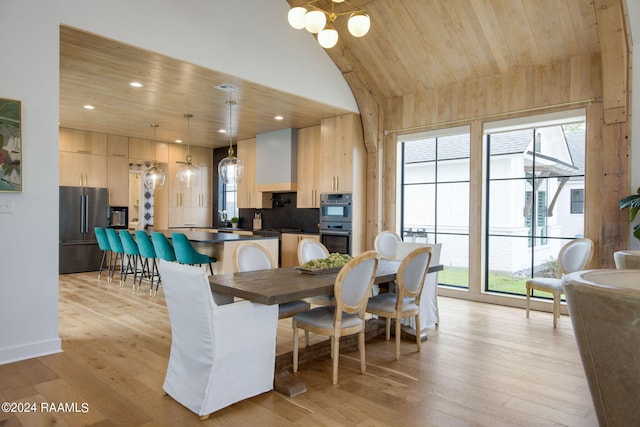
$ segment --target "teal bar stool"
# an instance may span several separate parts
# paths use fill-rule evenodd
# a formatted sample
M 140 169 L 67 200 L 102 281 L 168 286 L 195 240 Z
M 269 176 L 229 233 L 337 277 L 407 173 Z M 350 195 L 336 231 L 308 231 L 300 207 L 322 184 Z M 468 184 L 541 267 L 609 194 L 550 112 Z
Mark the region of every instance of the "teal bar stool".
M 196 265 L 209 264 L 210 273 L 213 274 L 212 263 L 218 260 L 207 255 L 197 252 L 193 247 L 185 234 L 181 233 L 172 233 L 172 240 L 177 261 L 182 264 Z
M 176 261 L 174 249 L 169 241 L 163 233 L 159 232 L 152 232 L 151 237 L 152 242 L 157 258 L 167 261 L 172 262 Z M 157 281 L 155 292 L 156 296 L 160 283 L 161 285 L 161 276 L 159 273 L 158 283 Z
M 106 228 L 106 233 L 112 253 L 115 254 L 115 257 L 112 255 L 112 262 L 110 271 L 109 282 L 112 282 L 114 273 L 115 273 L 115 268 L 119 257 L 121 262 L 120 271 L 120 279 L 119 284 L 122 285 L 123 274 L 123 270 L 122 265 L 124 262 L 123 256 L 124 254 L 124 249 L 120 238 L 114 229 L 110 228 Z
M 107 262 L 108 278 L 110 275 L 110 262 L 112 254 L 107 235 L 104 228 L 100 227 L 95 227 L 94 230 L 96 238 L 98 243 L 99 249 L 103 251 L 100 267 L 99 269 L 98 280 L 100 280 L 102 271 L 104 267 L 105 260 L 107 259 L 107 252 L 109 255 L 109 259 Z
M 126 257 L 126 265 L 124 271 L 124 278 L 122 281 L 121 286 L 125 285 L 127 279 L 127 275 L 131 272 L 134 276 L 133 283 L 133 290 L 136 291 L 136 284 L 138 271 L 138 261 L 140 258 L 140 254 L 138 246 L 128 230 L 124 230 L 119 230 L 120 239 L 124 250 L 124 254 Z
M 152 242 L 147 233 L 142 230 L 136 230 L 135 233 L 136 240 L 141 257 L 145 259 L 142 262 L 142 271 L 138 287 L 140 286 L 145 276 L 150 280 L 150 295 L 153 295 L 153 287 L 155 278 L 158 277 L 158 284 L 159 282 L 159 274 L 156 260 L 157 256 Z M 151 260 L 151 267 L 149 264 L 149 260 Z

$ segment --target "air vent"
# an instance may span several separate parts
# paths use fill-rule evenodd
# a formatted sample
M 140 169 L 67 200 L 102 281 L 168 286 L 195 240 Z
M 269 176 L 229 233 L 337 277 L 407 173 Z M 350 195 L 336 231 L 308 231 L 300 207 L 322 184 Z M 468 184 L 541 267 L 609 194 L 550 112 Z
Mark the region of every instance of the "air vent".
M 214 88 L 227 92 L 231 92 L 234 91 L 238 89 L 238 87 L 231 84 L 230 84 L 223 83 L 218 85 Z

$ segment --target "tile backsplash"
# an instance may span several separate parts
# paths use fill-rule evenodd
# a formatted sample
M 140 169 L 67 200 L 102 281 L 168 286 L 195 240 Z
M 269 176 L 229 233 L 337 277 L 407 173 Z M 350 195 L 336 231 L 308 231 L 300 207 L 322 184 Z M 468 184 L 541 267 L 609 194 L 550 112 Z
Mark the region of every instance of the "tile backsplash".
M 262 213 L 262 229 L 292 229 L 301 230 L 304 232 L 318 232 L 319 216 L 319 209 L 315 208 L 296 208 L 297 200 L 297 193 L 273 193 L 272 200 L 273 208 L 269 209 L 240 209 L 239 214 L 240 220 L 239 227 L 252 229 L 252 221 L 256 213 Z

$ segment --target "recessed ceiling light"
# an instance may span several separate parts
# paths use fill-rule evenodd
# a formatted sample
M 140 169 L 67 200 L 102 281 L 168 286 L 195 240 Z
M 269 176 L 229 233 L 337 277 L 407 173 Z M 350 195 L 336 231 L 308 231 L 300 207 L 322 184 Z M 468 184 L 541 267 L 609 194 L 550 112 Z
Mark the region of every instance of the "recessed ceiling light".
M 177 143 L 181 143 L 184 142 L 180 139 L 176 139 L 175 142 Z
M 226 129 L 219 129 L 219 131 L 217 132 L 222 133 L 226 133 L 227 132 Z
M 138 88 L 143 87 L 143 84 L 139 82 L 135 81 L 133 81 L 128 84 L 132 87 Z
M 278 115 L 274 116 L 274 119 L 277 120 L 283 120 L 284 118 L 284 117 L 280 115 Z
M 83 108 L 90 110 L 94 110 L 95 108 L 94 106 L 87 104 L 88 105 L 84 105 Z

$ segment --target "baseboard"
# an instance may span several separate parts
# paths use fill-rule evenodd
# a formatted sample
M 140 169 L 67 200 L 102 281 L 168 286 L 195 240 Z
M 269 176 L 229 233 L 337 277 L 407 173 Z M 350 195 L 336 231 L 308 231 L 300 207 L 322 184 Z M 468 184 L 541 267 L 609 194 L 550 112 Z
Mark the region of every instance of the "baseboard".
M 0 347 L 0 365 L 6 364 L 28 359 L 62 352 L 61 345 L 61 339 L 59 338 L 33 343 L 30 343 L 25 345 L 1 349 Z

